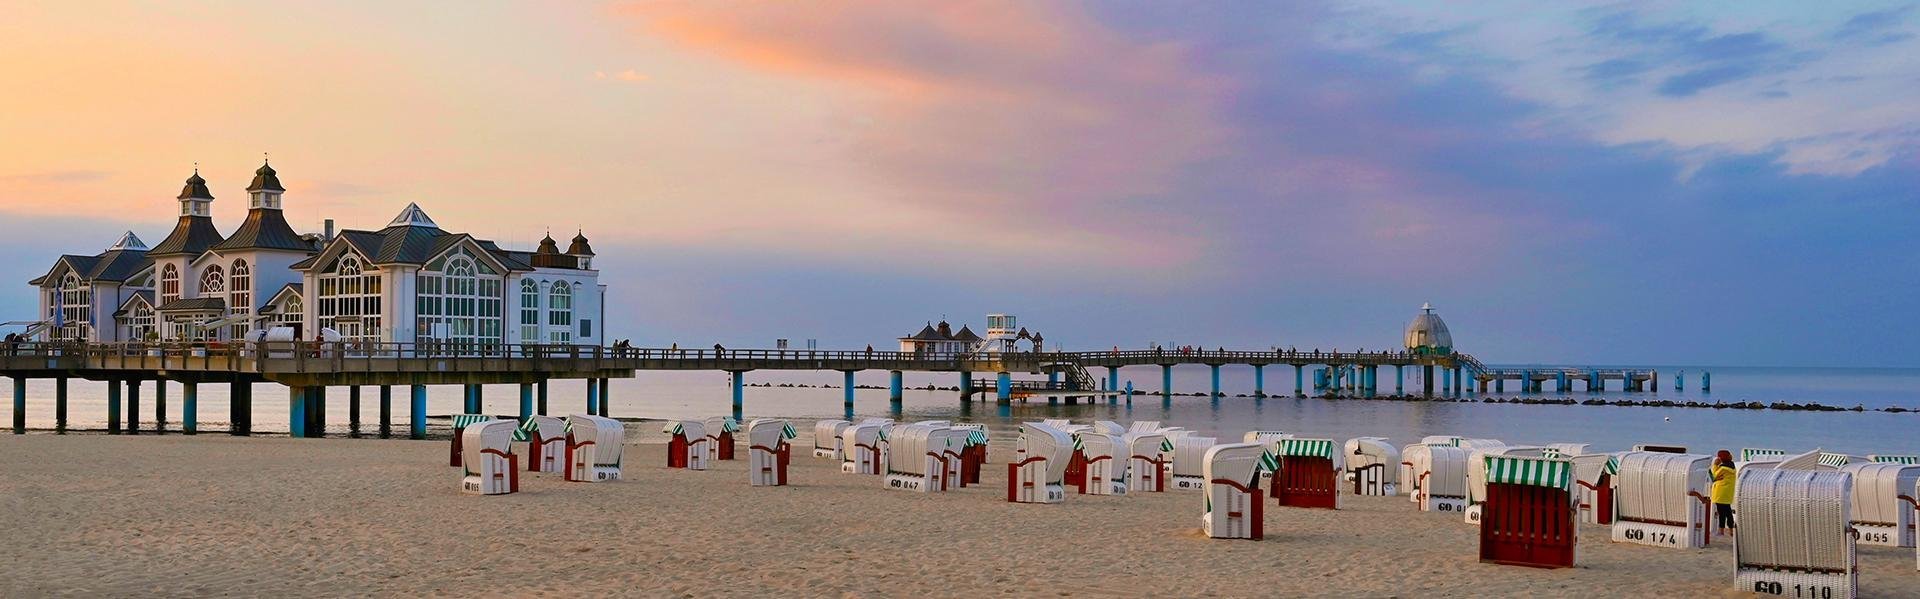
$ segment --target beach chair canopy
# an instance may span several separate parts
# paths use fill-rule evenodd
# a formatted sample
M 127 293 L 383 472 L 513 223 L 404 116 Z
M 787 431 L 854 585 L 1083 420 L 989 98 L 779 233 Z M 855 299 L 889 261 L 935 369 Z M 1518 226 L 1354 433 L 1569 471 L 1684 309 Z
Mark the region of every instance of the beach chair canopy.
M 530 417 L 520 427 L 521 434 L 516 435 L 516 441 L 532 441 L 532 434 L 537 434 L 541 440 L 545 441 L 564 438 L 567 423 L 562 419 L 557 417 L 536 415 Z
M 575 414 L 567 416 L 569 432 L 577 442 L 584 441 L 593 441 L 593 466 L 619 466 L 624 448 L 624 425 L 617 420 L 593 415 Z
M 1133 433 L 1145 433 L 1158 432 L 1161 428 L 1161 421 L 1142 421 L 1135 421 L 1130 424 L 1128 432 Z
M 847 452 L 847 456 L 849 460 L 853 459 L 853 451 L 856 445 L 863 445 L 877 448 L 877 443 L 888 422 L 876 422 L 870 420 L 847 426 L 842 433 L 843 446 Z
M 1854 512 L 1852 520 L 1856 522 L 1891 525 L 1898 523 L 1902 511 L 1915 509 L 1913 505 L 1900 498 L 1911 497 L 1920 481 L 1920 465 L 1889 463 L 1859 462 L 1843 466 L 1840 470 L 1853 476 L 1851 501 Z
M 1250 487 L 1257 487 L 1262 455 L 1266 454 L 1265 445 L 1258 443 L 1231 443 L 1208 446 L 1201 457 L 1202 465 L 1200 475 L 1207 481 L 1222 479 L 1235 481 Z
M 1486 486 L 1488 481 L 1485 457 L 1490 456 L 1531 457 L 1545 457 L 1546 448 L 1534 446 L 1507 446 L 1503 444 L 1495 447 L 1475 448 L 1468 450 L 1467 465 L 1467 496 L 1472 503 L 1485 502 Z
M 1543 487 L 1571 491 L 1572 465 L 1570 461 L 1562 458 L 1551 458 L 1539 456 L 1484 455 L 1480 467 L 1486 474 L 1487 484 L 1513 484 Z
M 1577 455 L 1570 458 L 1574 468 L 1574 475 L 1577 482 L 1584 483 L 1589 486 L 1598 487 L 1600 478 L 1604 475 L 1609 476 L 1609 486 L 1617 486 L 1618 482 L 1617 477 L 1618 464 L 1616 456 L 1609 454 L 1591 454 Z
M 1091 460 L 1098 457 L 1115 457 L 1118 450 L 1125 446 L 1121 437 L 1115 435 L 1092 431 L 1083 431 L 1075 435 L 1075 442 L 1081 453 Z M 1122 459 L 1128 456 L 1117 456 Z
M 1111 421 L 1097 420 L 1093 426 L 1093 430 L 1098 433 L 1110 435 L 1123 435 L 1129 430 L 1116 422 Z
M 1699 501 L 1698 497 L 1710 497 L 1711 478 L 1709 472 L 1712 456 L 1640 451 L 1631 451 L 1619 455 L 1615 497 L 1619 517 L 1631 520 L 1661 523 L 1678 523 L 1689 522 L 1692 511 Z
M 1122 439 L 1129 449 L 1129 459 L 1134 456 L 1153 459 L 1161 459 L 1161 455 L 1170 447 L 1170 441 L 1162 434 L 1155 432 L 1148 431 L 1146 432 L 1131 432 Z
M 1348 469 L 1353 470 L 1375 466 L 1382 466 L 1382 471 L 1379 481 L 1386 483 L 1398 483 L 1399 465 L 1402 461 L 1400 451 L 1388 443 L 1388 439 L 1380 437 L 1362 437 L 1348 440 L 1345 444 L 1342 452 Z
M 510 453 L 512 442 L 519 424 L 512 420 L 491 420 L 470 424 L 463 429 L 461 450 L 463 465 L 467 474 L 477 474 L 477 469 L 485 458 L 484 451 L 489 449 L 504 453 Z
M 1412 463 L 1410 484 L 1417 485 L 1427 496 L 1464 497 L 1468 494 L 1466 488 L 1468 450 L 1450 445 L 1431 445 L 1419 444 L 1403 448 L 1403 460 Z
M 1760 461 L 1777 461 L 1784 458 L 1789 454 L 1785 450 L 1758 448 L 1743 448 L 1740 452 L 1739 462 Z
M 788 421 L 781 419 L 756 419 L 749 422 L 747 426 L 747 435 L 750 446 L 759 446 L 771 448 L 778 448 L 780 444 L 794 437 L 796 432 Z
M 738 422 L 731 417 L 713 417 L 702 420 L 706 435 L 717 436 L 724 432 L 735 432 L 739 430 L 740 426 Z
M 932 431 L 945 427 L 925 424 L 908 424 L 891 426 L 888 436 L 891 457 L 888 461 L 887 468 L 888 473 L 900 473 L 923 476 L 927 474 L 927 466 L 925 456 L 928 450 L 928 442 Z
M 1590 445 L 1583 443 L 1557 443 L 1546 445 L 1544 455 L 1551 458 L 1570 458 L 1583 455 L 1590 453 Z
M 675 436 L 682 436 L 690 443 L 696 440 L 703 439 L 707 436 L 707 430 L 704 421 L 690 420 L 668 421 L 663 428 L 663 432 Z
M 1048 473 L 1042 484 L 1060 484 L 1063 480 L 1072 449 L 1072 440 L 1066 432 L 1042 422 L 1021 424 L 1020 445 L 1028 458 L 1040 457 L 1047 461 Z
M 1189 435 L 1172 439 L 1174 450 L 1172 469 L 1172 474 L 1176 476 L 1199 476 L 1203 475 L 1206 451 L 1217 444 L 1215 438 Z
M 819 449 L 834 449 L 834 440 L 838 439 L 850 423 L 844 420 L 823 420 L 815 422 L 814 441 L 814 448 Z
M 1869 461 L 1884 463 L 1894 463 L 1914 465 L 1920 465 L 1920 455 L 1895 455 L 1876 454 L 1868 456 Z

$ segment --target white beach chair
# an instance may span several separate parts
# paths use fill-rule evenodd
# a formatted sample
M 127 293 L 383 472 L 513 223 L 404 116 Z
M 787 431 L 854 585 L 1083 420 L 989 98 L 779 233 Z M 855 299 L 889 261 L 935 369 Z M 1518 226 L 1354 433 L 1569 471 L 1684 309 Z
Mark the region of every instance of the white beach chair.
M 1242 442 L 1249 443 L 1258 443 L 1263 445 L 1268 453 L 1278 455 L 1281 440 L 1293 438 L 1293 435 L 1275 430 L 1255 430 L 1243 434 Z M 1270 478 L 1273 473 L 1269 471 L 1263 470 L 1261 475 L 1263 479 Z
M 1487 456 L 1538 457 L 1545 457 L 1545 448 L 1534 446 L 1508 446 L 1503 443 L 1470 449 L 1468 453 L 1467 470 L 1467 504 L 1462 518 L 1467 524 L 1479 525 L 1484 510 L 1480 507 L 1486 499 Z
M 614 419 L 590 415 L 574 414 L 567 417 L 567 480 L 575 482 L 601 482 L 621 479 L 624 444 L 624 425 Z
M 943 427 L 926 424 L 897 424 L 889 427 L 886 436 L 888 455 L 885 466 L 885 487 L 891 489 L 930 492 L 942 490 L 939 478 L 944 471 L 939 453 L 935 451 L 929 451 L 929 441 L 932 431 Z
M 1871 545 L 1899 547 L 1915 547 L 1915 487 L 1920 484 L 1920 465 L 1914 465 L 1885 462 L 1855 462 L 1842 467 L 1841 471 L 1853 475 L 1852 500 L 1852 526 L 1860 532 L 1859 542 Z
M 1397 496 L 1402 461 L 1399 450 L 1388 443 L 1388 439 L 1380 437 L 1362 437 L 1348 440 L 1342 449 L 1348 463 L 1346 478 L 1350 483 L 1351 492 L 1356 495 L 1369 496 Z
M 521 427 L 521 433 L 527 445 L 528 471 L 556 473 L 565 471 L 566 433 L 566 422 L 560 418 L 536 415 L 529 418 Z
M 1129 424 L 1128 433 L 1156 433 L 1161 431 L 1161 421 L 1135 421 Z
M 1676 454 L 1687 454 L 1687 447 L 1679 445 L 1647 444 L 1633 445 L 1632 451 L 1637 452 L 1671 453 Z
M 1875 454 L 1867 456 L 1871 462 L 1886 463 L 1894 463 L 1912 465 L 1920 465 L 1920 455 L 1898 455 Z
M 968 423 L 957 423 L 952 427 L 965 432 L 964 441 L 959 449 L 948 448 L 941 450 L 950 460 L 949 467 L 956 470 L 951 486 L 964 487 L 968 485 L 980 483 L 980 475 L 986 461 L 989 443 L 988 430 L 984 424 Z
M 490 420 L 467 425 L 462 431 L 463 441 L 463 466 L 462 491 L 471 494 L 494 495 L 518 492 L 518 457 L 512 451 L 512 444 L 518 425 L 513 420 Z
M 1202 530 L 1209 538 L 1246 539 L 1258 540 L 1263 537 L 1263 504 L 1259 484 L 1262 458 L 1267 454 L 1264 443 L 1236 443 L 1232 444 L 1208 445 L 1202 456 L 1202 477 L 1205 481 L 1203 505 Z
M 829 458 L 837 462 L 845 460 L 841 441 L 841 435 L 851 423 L 844 420 L 820 420 L 815 423 L 813 456 L 819 458 Z
M 1096 433 L 1118 436 L 1123 436 L 1130 430 L 1116 422 L 1110 421 L 1098 420 L 1093 424 L 1093 429 Z
M 1467 506 L 1467 468 L 1468 450 L 1452 445 L 1437 445 L 1417 444 L 1402 448 L 1402 459 L 1409 469 L 1409 475 L 1404 479 L 1411 487 L 1410 498 L 1421 511 L 1434 511 L 1452 513 L 1463 513 Z
M 668 421 L 663 428 L 663 432 L 670 435 L 667 454 L 667 467 L 701 471 L 708 469 L 711 454 L 708 447 L 712 442 L 708 435 L 703 421 L 690 420 Z
M 1165 492 L 1171 464 L 1163 457 L 1172 452 L 1172 446 L 1165 436 L 1157 432 L 1149 431 L 1136 431 L 1128 434 L 1124 439 L 1130 453 L 1128 468 L 1129 475 L 1128 479 L 1130 491 L 1147 492 Z
M 1063 484 L 1065 469 L 1072 452 L 1072 441 L 1066 433 L 1044 423 L 1023 423 L 1017 443 L 1017 453 L 1023 456 L 1020 460 L 1009 464 L 1007 497 L 1009 502 L 1024 503 L 1058 503 L 1064 501 L 1065 495 Z
M 702 422 L 707 440 L 706 448 L 709 465 L 716 460 L 730 461 L 734 460 L 737 446 L 735 436 L 740 427 L 739 422 L 731 417 L 713 417 L 706 419 Z
M 1761 461 L 1778 461 L 1788 456 L 1788 452 L 1784 450 L 1759 448 L 1743 448 L 1740 452 L 1740 456 L 1738 462 Z
M 845 457 L 842 463 L 842 472 L 852 474 L 879 475 L 883 473 L 884 465 L 881 445 L 891 421 L 869 419 L 846 427 L 842 433 L 842 445 Z
M 1618 472 L 1615 494 L 1617 511 L 1611 530 L 1611 541 L 1672 548 L 1697 549 L 1708 545 L 1714 532 L 1711 498 L 1711 456 L 1637 451 L 1623 453 L 1617 458 Z
M 788 465 L 790 461 L 792 445 L 789 441 L 797 436 L 797 432 L 788 421 L 781 419 L 754 419 L 747 424 L 749 446 L 748 473 L 750 486 L 787 486 Z
M 1080 488 L 1081 494 L 1102 495 L 1124 495 L 1128 489 L 1128 458 L 1118 453 L 1130 449 L 1120 436 L 1092 431 L 1083 431 L 1074 437 L 1078 450 L 1084 458 L 1084 474 Z
M 1863 456 L 1854 456 L 1846 454 L 1827 452 L 1821 452 L 1818 457 L 1819 463 L 1838 469 L 1853 463 L 1869 463 L 1872 461 Z
M 1560 459 L 1567 459 L 1591 453 L 1590 444 L 1582 443 L 1555 443 L 1545 445 L 1544 457 Z
M 1818 464 L 1818 450 L 1776 462 L 1753 462 L 1742 468 L 1737 478 L 1735 512 L 1741 516 L 1735 541 L 1736 591 L 1770 595 L 1849 599 L 1857 596 L 1857 543 L 1850 526 L 1852 475 Z
M 1206 451 L 1217 443 L 1215 438 L 1190 435 L 1184 435 L 1172 439 L 1173 446 L 1171 482 L 1174 489 L 1204 491 L 1207 485 L 1207 480 L 1204 472 Z

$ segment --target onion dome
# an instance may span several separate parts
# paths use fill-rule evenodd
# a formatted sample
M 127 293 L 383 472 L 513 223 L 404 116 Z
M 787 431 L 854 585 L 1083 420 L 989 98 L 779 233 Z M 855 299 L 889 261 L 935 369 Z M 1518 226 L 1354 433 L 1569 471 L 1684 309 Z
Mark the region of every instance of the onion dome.
M 177 199 L 184 200 L 194 199 L 199 200 L 210 200 L 214 199 L 209 190 L 204 179 L 200 176 L 196 168 L 191 176 L 185 181 L 185 185 Z
M 577 232 L 576 236 L 572 239 L 566 254 L 577 256 L 591 256 L 595 255 L 587 239 L 582 232 Z
M 557 242 L 548 234 L 541 241 L 536 251 L 536 255 L 558 255 L 559 251 L 557 246 Z
M 263 165 L 256 170 L 255 175 L 247 189 L 248 192 L 270 191 L 275 192 L 281 192 L 285 191 L 277 177 L 277 172 L 267 163 L 263 162 Z
M 1405 334 L 1405 345 L 1409 351 L 1425 354 L 1447 354 L 1452 352 L 1453 342 L 1446 324 L 1434 311 L 1431 304 L 1423 304 L 1421 311 L 1408 325 Z

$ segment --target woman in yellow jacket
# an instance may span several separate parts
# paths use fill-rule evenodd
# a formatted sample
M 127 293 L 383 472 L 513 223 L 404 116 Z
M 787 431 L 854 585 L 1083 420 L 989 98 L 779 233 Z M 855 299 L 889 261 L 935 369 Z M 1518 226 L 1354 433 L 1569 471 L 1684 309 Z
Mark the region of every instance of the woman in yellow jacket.
M 1735 484 L 1736 472 L 1730 452 L 1726 450 L 1718 451 L 1710 468 L 1710 473 L 1712 481 L 1711 496 L 1720 535 L 1731 535 L 1735 529 L 1733 503 L 1735 495 Z

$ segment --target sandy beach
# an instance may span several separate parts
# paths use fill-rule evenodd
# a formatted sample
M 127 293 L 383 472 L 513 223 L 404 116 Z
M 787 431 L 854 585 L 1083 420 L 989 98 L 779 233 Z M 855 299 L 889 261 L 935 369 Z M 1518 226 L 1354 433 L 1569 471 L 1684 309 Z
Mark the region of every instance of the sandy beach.
M 1477 563 L 1477 530 L 1452 515 L 1416 512 L 1403 498 L 1346 497 L 1342 511 L 1268 508 L 1264 541 L 1209 540 L 1197 532 L 1201 496 L 1189 491 L 1115 497 L 1072 496 L 1057 506 L 1004 503 L 1004 468 L 987 467 L 983 486 L 929 495 L 883 490 L 878 477 L 839 474 L 836 463 L 803 455 L 812 442 L 803 431 L 787 488 L 747 487 L 744 461 L 727 461 L 704 473 L 665 469 L 658 434 L 631 435 L 624 481 L 610 484 L 565 483 L 558 475 L 526 475 L 519 495 L 485 497 L 460 494 L 444 441 L 73 435 L 0 436 L 0 529 L 9 539 L 0 549 L 0 596 L 394 595 L 849 596 L 1462 596 L 1747 596 L 1732 588 L 1730 543 L 1692 552 L 1611 544 L 1600 526 L 1584 526 L 1577 569 L 1542 570 Z M 1920 597 L 1913 550 L 1861 547 L 1862 595 Z M 633 434 L 659 430 L 651 423 L 630 425 Z M 996 464 L 1008 458 L 1002 446 L 990 456 Z

